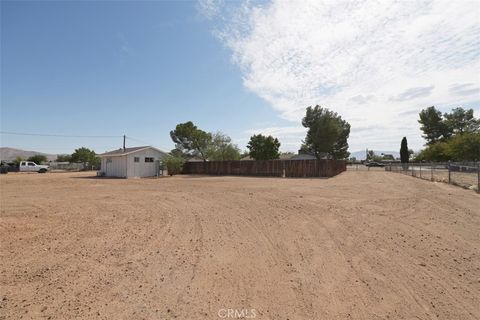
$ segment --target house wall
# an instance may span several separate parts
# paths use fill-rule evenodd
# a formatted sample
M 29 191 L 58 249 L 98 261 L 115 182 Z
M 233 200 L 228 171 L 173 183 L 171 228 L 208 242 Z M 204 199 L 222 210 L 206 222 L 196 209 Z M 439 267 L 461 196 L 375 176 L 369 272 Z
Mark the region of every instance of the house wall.
M 156 175 L 156 171 L 157 165 L 155 161 L 160 160 L 165 154 L 162 152 L 157 151 L 153 149 L 146 149 L 127 155 L 127 177 L 151 177 Z M 145 162 L 145 157 L 153 157 L 155 162 Z M 139 157 L 139 162 L 134 162 L 134 157 Z
M 113 156 L 111 157 L 102 157 L 101 164 L 101 171 L 105 173 L 105 176 L 116 177 L 127 177 L 127 156 Z

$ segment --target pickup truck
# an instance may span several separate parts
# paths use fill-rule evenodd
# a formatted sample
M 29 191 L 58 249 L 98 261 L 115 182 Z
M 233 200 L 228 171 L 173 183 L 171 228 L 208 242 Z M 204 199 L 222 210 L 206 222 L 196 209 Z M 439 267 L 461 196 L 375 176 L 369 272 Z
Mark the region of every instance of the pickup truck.
M 30 161 L 21 161 L 19 167 L 19 171 L 22 172 L 33 172 L 44 173 L 48 171 L 49 167 L 48 165 L 38 165 L 34 162 Z

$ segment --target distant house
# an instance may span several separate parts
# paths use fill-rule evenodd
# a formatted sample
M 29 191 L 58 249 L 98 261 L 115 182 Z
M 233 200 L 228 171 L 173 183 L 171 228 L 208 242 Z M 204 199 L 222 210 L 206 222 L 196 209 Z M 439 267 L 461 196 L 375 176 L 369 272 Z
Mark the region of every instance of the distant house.
M 300 153 L 299 151 L 299 154 L 295 155 L 290 158 L 290 160 L 313 160 L 317 158 L 313 155 L 306 153 Z
M 98 155 L 101 159 L 101 174 L 108 177 L 120 177 L 124 178 L 143 177 L 148 177 L 157 176 L 160 171 L 160 160 L 168 154 L 151 146 L 143 146 L 141 147 L 123 148 Z
M 290 158 L 292 160 L 313 160 L 317 159 L 316 156 L 303 149 L 299 149 L 298 152 L 298 154 Z M 327 155 L 322 153 L 320 157 L 322 159 L 326 158 Z

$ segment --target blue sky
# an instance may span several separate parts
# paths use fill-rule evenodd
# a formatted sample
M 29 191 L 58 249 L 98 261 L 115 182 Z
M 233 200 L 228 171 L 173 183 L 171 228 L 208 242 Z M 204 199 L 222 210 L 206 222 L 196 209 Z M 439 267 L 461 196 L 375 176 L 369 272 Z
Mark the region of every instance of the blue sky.
M 351 123 L 350 151 L 366 149 L 397 150 L 402 137 L 407 136 L 411 147 L 418 150 L 424 144 L 416 121 L 420 110 L 435 104 L 445 111 L 459 105 L 475 108 L 477 118 L 480 111 L 480 2 L 374 2 L 266 1 L 232 2 L 204 0 L 198 2 L 128 1 L 35 1 L 1 1 L 1 131 L 71 135 L 120 136 L 124 134 L 137 140 L 126 140 L 129 146 L 150 144 L 165 150 L 174 148 L 168 133 L 178 123 L 191 120 L 206 131 L 221 131 L 229 135 L 243 149 L 252 133 L 272 134 L 280 139 L 284 151 L 296 151 L 305 135 L 300 120 L 306 106 L 320 104 L 336 111 Z M 100 152 L 121 146 L 122 138 L 65 138 L 1 135 L 0 145 L 52 153 L 71 153 L 75 147 L 86 146 Z
M 173 147 L 168 133 L 177 123 L 191 120 L 204 130 L 213 131 L 219 130 L 241 140 L 247 128 L 283 121 L 268 104 L 242 86 L 242 76 L 226 48 L 213 36 L 209 24 L 197 11 L 196 3 L 190 2 L 104 2 L 2 2 L 1 99 L 1 126 L 4 131 L 75 135 L 127 135 L 142 141 L 127 141 L 129 145 L 150 144 L 169 150 Z M 1 145 L 56 153 L 70 152 L 76 147 L 84 145 L 101 152 L 121 145 L 122 139 L 94 138 L 60 138 L 2 135 Z

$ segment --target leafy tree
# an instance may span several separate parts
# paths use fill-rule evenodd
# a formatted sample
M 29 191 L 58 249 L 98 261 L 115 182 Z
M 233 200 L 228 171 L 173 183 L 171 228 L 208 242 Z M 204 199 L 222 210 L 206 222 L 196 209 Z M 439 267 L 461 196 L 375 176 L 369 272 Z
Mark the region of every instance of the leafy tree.
M 427 147 L 418 154 L 417 160 L 438 161 L 445 161 L 449 160 L 462 161 L 475 161 L 480 158 L 479 153 L 480 144 L 479 140 L 480 130 L 480 119 L 476 119 L 473 115 L 473 109 L 466 110 L 460 107 L 454 109 L 449 113 L 442 114 L 433 107 L 421 110 L 419 123 L 423 124 L 421 128 L 424 133 L 424 137 L 427 141 Z
M 451 113 L 444 113 L 444 119 L 445 125 L 451 135 L 462 134 L 468 132 L 479 132 L 480 128 L 480 119 L 475 119 L 473 113 L 473 109 L 466 110 L 460 107 L 453 109 Z
M 43 162 L 47 162 L 47 157 L 44 155 L 37 155 L 39 154 L 32 156 L 27 159 L 27 161 L 31 161 L 36 163 L 37 164 L 42 164 Z
M 56 163 L 57 162 L 70 162 L 72 161 L 71 157 L 72 159 L 71 155 L 65 154 L 59 154 L 61 155 L 57 155 Z
M 207 152 L 212 140 L 211 134 L 199 129 L 190 121 L 189 122 L 178 124 L 175 129 L 170 132 L 170 135 L 177 149 L 183 153 L 188 157 L 197 156 L 206 161 L 208 156 Z
M 329 157 L 335 159 L 345 159 L 349 156 L 347 139 L 348 139 L 350 131 L 350 125 L 336 113 L 318 105 L 313 108 L 311 107 L 307 108 L 305 117 L 303 118 L 302 123 L 304 127 L 308 128 L 307 135 L 303 144 L 302 148 L 316 156 L 319 160 L 325 153 Z
M 278 159 L 280 155 L 279 152 L 280 143 L 277 138 L 273 138 L 272 136 L 266 136 L 260 134 L 251 136 L 250 140 L 247 146 L 249 150 L 249 154 L 253 159 L 258 160 L 269 160 Z
M 167 168 L 168 172 L 169 175 L 172 176 L 176 174 L 181 173 L 185 160 L 183 157 L 176 156 L 170 155 L 166 155 L 168 156 L 164 157 L 163 162 Z
M 173 149 L 170 151 L 170 155 L 175 156 L 173 157 L 178 157 L 186 159 L 190 158 L 185 153 L 178 149 Z
M 421 125 L 420 129 L 423 131 L 423 138 L 427 141 L 427 145 L 435 144 L 437 142 L 446 140 L 451 134 L 449 133 L 448 128 L 443 119 L 442 113 L 433 106 L 422 110 L 419 114 L 419 119 L 418 121 Z
M 416 161 L 442 162 L 446 161 L 451 160 L 447 147 L 447 144 L 444 142 L 436 142 L 436 143 L 428 145 L 427 147 L 420 152 L 416 159 Z
M 403 137 L 402 141 L 401 139 L 401 144 L 400 153 L 401 163 L 408 163 L 409 161 L 409 157 L 410 155 L 408 147 L 408 143 L 406 137 Z
M 428 146 L 419 153 L 416 159 L 418 161 L 423 161 L 442 162 L 451 160 L 454 161 L 480 161 L 480 133 L 463 133 L 455 136 L 445 142 L 439 142 Z
M 208 152 L 208 158 L 211 160 L 221 161 L 230 160 L 240 160 L 240 150 L 236 145 L 232 143 L 230 137 L 220 132 L 216 133 L 212 134 L 212 140 Z
M 449 155 L 451 160 L 458 161 L 480 161 L 480 133 L 475 133 L 469 132 L 460 135 L 456 135 L 449 140 L 446 144 L 447 155 Z
M 78 163 L 82 163 L 84 164 L 84 168 L 87 168 L 87 165 L 92 166 L 98 167 L 100 160 L 96 155 L 94 151 L 89 149 L 85 147 L 82 147 L 78 149 L 75 149 L 74 153 L 71 156 L 71 161 L 74 162 Z

